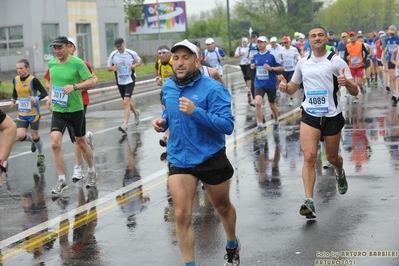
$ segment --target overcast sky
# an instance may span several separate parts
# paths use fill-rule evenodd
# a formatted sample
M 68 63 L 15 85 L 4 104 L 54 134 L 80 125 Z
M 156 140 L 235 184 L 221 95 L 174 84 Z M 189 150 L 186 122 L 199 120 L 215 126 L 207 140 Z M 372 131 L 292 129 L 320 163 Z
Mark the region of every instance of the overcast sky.
M 215 2 L 215 0 L 186 0 L 186 9 L 188 16 L 198 13 L 203 10 L 204 11 L 214 9 L 212 8 L 216 7 Z M 235 0 L 229 0 L 229 4 L 231 10 L 233 6 L 235 1 Z M 226 7 L 227 0 L 223 1 L 219 0 L 216 0 L 220 3 L 223 2 Z
M 193 14 L 198 14 L 201 12 L 199 11 L 204 11 L 213 9 L 216 5 L 215 4 L 216 1 L 220 3 L 224 3 L 226 7 L 227 0 L 185 0 L 186 6 L 187 17 L 188 17 Z M 145 0 L 144 4 L 147 4 L 156 3 L 156 0 Z M 172 0 L 170 1 L 160 0 L 158 1 L 159 3 L 166 2 L 177 2 L 180 0 Z M 230 9 L 233 7 L 235 0 L 229 0 Z

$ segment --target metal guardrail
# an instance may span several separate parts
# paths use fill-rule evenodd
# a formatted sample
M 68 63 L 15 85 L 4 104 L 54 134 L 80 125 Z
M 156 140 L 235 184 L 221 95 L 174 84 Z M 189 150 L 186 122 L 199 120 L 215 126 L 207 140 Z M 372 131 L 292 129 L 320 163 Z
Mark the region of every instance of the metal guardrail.
M 97 88 L 88 90 L 88 92 L 89 94 L 101 92 L 106 91 L 113 89 L 116 89 L 117 87 L 115 84 L 114 86 L 110 86 L 101 88 Z M 155 81 L 155 77 L 154 79 L 150 79 L 142 81 L 139 81 L 135 83 L 137 85 L 144 84 L 148 83 L 153 82 Z M 3 106 L 9 106 L 11 105 L 11 101 L 3 101 L 5 102 L 0 102 L 0 107 Z M 47 95 L 44 99 L 48 99 Z M 18 104 L 18 101 L 17 102 Z
M 113 94 L 112 91 L 117 89 L 117 85 L 108 86 L 99 88 L 90 89 L 88 92 L 90 96 L 90 100 L 92 103 L 96 103 L 120 97 L 119 92 Z M 153 83 L 150 87 L 145 87 L 141 86 L 141 89 L 138 87 L 135 88 L 134 95 L 149 91 L 150 90 L 154 90 L 154 88 L 161 89 L 161 87 L 157 86 L 155 82 L 155 78 L 149 78 L 153 75 L 149 74 L 151 75 L 146 75 L 138 77 L 145 80 L 136 81 L 135 86 L 143 85 Z M 16 109 L 11 108 L 11 101 L 4 101 L 0 103 L 0 109 L 4 112 L 11 116 L 12 118 L 16 117 L 17 111 Z M 223 67 L 232 67 L 236 71 L 240 71 L 240 68 L 238 66 L 239 60 L 231 60 L 225 63 Z M 50 114 L 45 105 L 46 101 L 40 101 L 41 113 L 42 116 Z M 48 97 L 44 98 L 47 99 Z

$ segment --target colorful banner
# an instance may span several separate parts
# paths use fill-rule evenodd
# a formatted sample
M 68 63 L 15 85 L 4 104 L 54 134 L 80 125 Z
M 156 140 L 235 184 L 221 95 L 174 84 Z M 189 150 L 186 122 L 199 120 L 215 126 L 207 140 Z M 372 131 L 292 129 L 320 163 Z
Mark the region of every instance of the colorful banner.
M 186 32 L 186 13 L 185 4 L 184 0 L 179 2 L 174 2 L 158 3 L 158 9 L 156 3 L 152 4 L 144 4 L 142 7 L 142 11 L 141 18 L 135 19 L 130 20 L 130 35 L 143 34 L 155 34 L 159 33 L 182 32 Z

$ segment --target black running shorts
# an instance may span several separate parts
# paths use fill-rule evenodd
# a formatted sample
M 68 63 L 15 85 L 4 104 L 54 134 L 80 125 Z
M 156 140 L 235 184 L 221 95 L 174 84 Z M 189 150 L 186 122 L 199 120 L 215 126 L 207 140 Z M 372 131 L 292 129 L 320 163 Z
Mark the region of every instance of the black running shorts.
M 123 100 L 126 97 L 131 98 L 135 85 L 135 80 L 132 81 L 134 82 L 124 85 L 117 84 L 121 96 Z
M 316 128 L 320 130 L 322 136 L 333 136 L 337 134 L 341 131 L 345 124 L 345 120 L 341 112 L 340 114 L 339 114 L 334 117 L 317 117 L 310 115 L 304 111 L 302 111 L 302 113 L 301 122 L 302 122 L 312 127 Z
M 220 184 L 229 179 L 233 176 L 234 170 L 226 155 L 225 148 L 224 148 L 209 159 L 202 163 L 192 168 L 178 168 L 169 163 L 169 176 L 180 174 L 189 174 L 194 176 L 200 180 L 204 183 L 211 185 L 216 185 Z
M 85 119 L 84 112 L 83 110 L 75 112 L 69 113 L 67 113 L 53 112 L 51 122 L 51 132 L 56 131 L 60 131 L 63 135 L 68 124 L 71 126 L 73 130 L 74 136 L 78 137 L 82 137 L 85 136 L 86 132 L 86 123 Z

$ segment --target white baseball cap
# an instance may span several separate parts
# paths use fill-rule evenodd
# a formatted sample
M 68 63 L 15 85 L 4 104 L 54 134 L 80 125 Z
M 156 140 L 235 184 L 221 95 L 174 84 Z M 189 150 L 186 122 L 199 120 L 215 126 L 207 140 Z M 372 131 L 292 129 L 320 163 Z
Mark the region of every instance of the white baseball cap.
M 266 42 L 269 40 L 264 36 L 261 36 L 257 38 L 257 41 Z
M 277 37 L 274 37 L 274 36 L 270 38 L 270 42 L 277 42 Z
M 76 47 L 76 43 L 74 39 L 69 37 L 67 37 L 68 41 L 69 42 L 74 45 L 75 49 Z
M 172 53 L 176 51 L 177 48 L 184 47 L 188 48 L 192 53 L 196 55 L 197 58 L 198 56 L 198 51 L 197 46 L 190 42 L 186 39 L 182 41 L 175 44 L 171 49 L 171 51 Z
M 297 36 L 300 38 L 305 38 L 305 35 L 301 33 Z
M 206 38 L 205 44 L 210 44 L 215 43 L 213 38 L 208 38 L 207 40 Z

